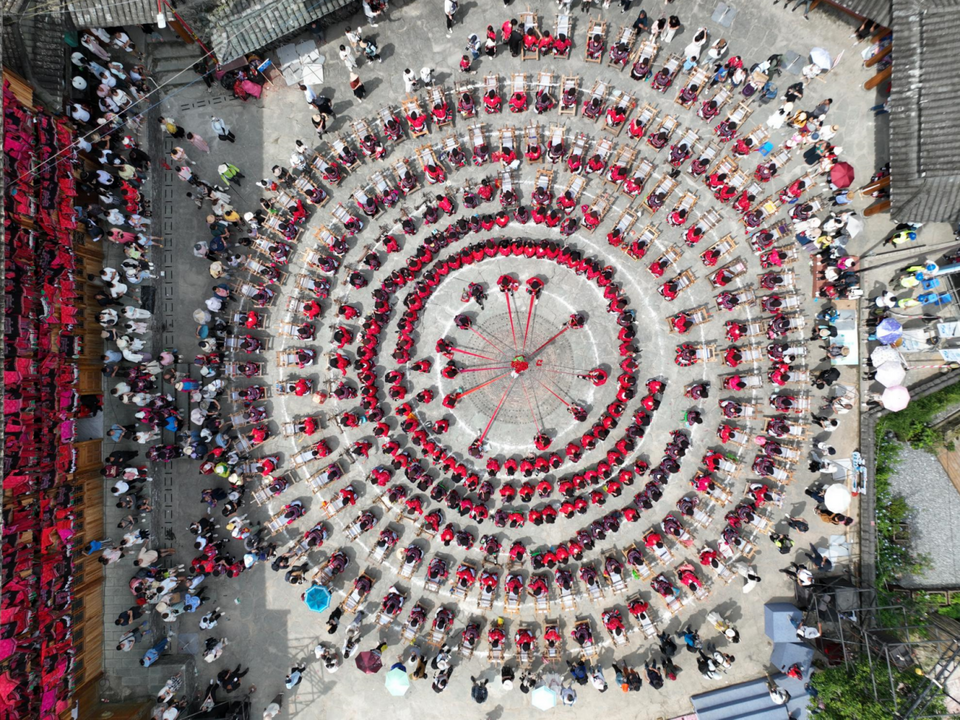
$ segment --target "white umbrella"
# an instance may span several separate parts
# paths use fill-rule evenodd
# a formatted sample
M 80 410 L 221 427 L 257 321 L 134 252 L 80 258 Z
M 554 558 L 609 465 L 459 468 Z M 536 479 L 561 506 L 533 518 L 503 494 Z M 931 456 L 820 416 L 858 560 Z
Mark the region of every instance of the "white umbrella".
M 835 513 L 844 513 L 850 506 L 852 497 L 850 492 L 844 484 L 840 483 L 836 483 L 827 488 L 824 495 L 824 504 L 827 509 Z
M 855 237 L 864 229 L 864 221 L 859 215 L 853 215 L 846 221 L 846 229 L 851 238 Z
M 883 364 L 890 361 L 901 362 L 902 358 L 899 352 L 896 348 L 881 345 L 877 347 L 871 352 L 870 359 L 873 366 L 878 367 Z
M 829 51 L 820 47 L 815 47 L 810 52 L 810 58 L 812 62 L 824 70 L 830 71 L 833 65 L 833 61 Z
M 907 373 L 899 361 L 886 361 L 876 368 L 876 381 L 885 387 L 889 387 L 901 385 Z
M 908 406 L 910 399 L 910 394 L 907 388 L 901 385 L 888 387 L 881 396 L 881 403 L 883 407 L 894 412 L 902 410 Z
M 545 711 L 555 707 L 558 699 L 558 695 L 552 688 L 542 685 L 534 689 L 531 693 L 531 704 L 537 709 Z

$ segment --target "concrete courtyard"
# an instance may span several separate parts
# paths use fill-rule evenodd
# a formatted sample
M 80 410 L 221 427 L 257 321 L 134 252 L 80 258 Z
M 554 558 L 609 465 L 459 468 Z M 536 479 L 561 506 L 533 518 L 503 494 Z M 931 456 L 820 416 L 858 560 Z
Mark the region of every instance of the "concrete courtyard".
M 763 512 L 785 533 L 784 517 L 803 515 L 812 528 L 785 557 L 761 534 L 752 539 L 760 550 L 750 563 L 764 580 L 749 594 L 743 594 L 739 577 L 727 585 L 696 561 L 703 544 L 717 545 L 726 512 L 742 497 L 756 446 L 740 450 L 741 472 L 730 485 L 735 500 L 725 508 L 714 508 L 710 527 L 693 529 L 694 547 L 671 546 L 678 563 L 690 559 L 712 590 L 707 600 L 690 602 L 672 619 L 647 583 L 631 577 L 626 594 L 591 603 L 580 588 L 576 612 L 561 612 L 554 587 L 551 617 L 559 619 L 568 660 L 576 657 L 569 633 L 577 619 L 590 617 L 610 691 L 601 695 L 586 685 L 574 707 L 563 709 L 570 717 L 665 718 L 692 713 L 689 696 L 779 671 L 768 663 L 771 645 L 763 633 L 763 603 L 793 598 L 792 580 L 776 572 L 793 560 L 801 563 L 809 542 L 824 548 L 838 530 L 819 521 L 803 489 L 817 478 L 806 470 L 808 437 L 781 510 L 768 505 Z M 502 585 L 492 611 L 478 612 L 475 589 L 466 601 L 423 593 L 424 570 L 435 553 L 447 559 L 451 573 L 465 556 L 479 566 L 482 554 L 420 538 L 426 559 L 411 581 L 398 581 L 409 597 L 399 622 L 376 630 L 371 619 L 400 566 L 395 554 L 376 567 L 361 651 L 386 641 L 386 667 L 408 648 L 398 637 L 408 610 L 421 597 L 434 610 L 442 604 L 457 611 L 451 645 L 471 617 L 484 625 L 480 649 L 469 662 L 458 659 L 447 692 L 435 697 L 427 681 L 416 681 L 404 698 L 391 698 L 383 687 L 383 674 L 362 676 L 349 660 L 335 675 L 326 674 L 312 653 L 318 641 L 343 642 L 343 631 L 328 637 L 321 617 L 309 611 L 282 575 L 258 565 L 234 580 L 208 579 L 207 594 L 228 616 L 212 634 L 230 639 L 223 657 L 211 666 L 196 657 L 198 691 L 223 667 L 251 666 L 243 687 L 255 686 L 254 717 L 283 687 L 284 675 L 302 659 L 309 664 L 302 684 L 284 694 L 282 718 L 357 718 L 383 713 L 395 718 L 526 717 L 537 714 L 526 695 L 491 684 L 489 701 L 478 708 L 470 698 L 471 676 L 496 677 L 485 656 L 486 628 L 503 614 Z M 749 266 L 738 286 L 756 285 L 760 267 L 734 214 L 684 171 L 666 210 L 688 189 L 701 197 L 695 215 L 716 206 L 724 219 L 695 250 L 687 250 L 677 269 L 691 268 L 699 280 L 674 303 L 663 302 L 647 266 L 672 244 L 682 245 L 681 232 L 664 223 L 665 212 L 641 215 L 635 231 L 650 223 L 660 227 L 661 237 L 639 262 L 607 244 L 605 236 L 627 206 L 639 211 L 639 202 L 616 192 L 614 206 L 594 233 L 579 231 L 565 241 L 614 270 L 636 316 L 640 386 L 654 376 L 668 384 L 663 403 L 630 461 L 659 462 L 672 430 L 682 429 L 685 410 L 700 407 L 705 423 L 690 431 L 692 446 L 658 503 L 635 524 L 625 523 L 584 558 L 588 563 L 637 542 L 686 496 L 703 453 L 721 447 L 714 432 L 722 420 L 717 398 L 751 399 L 751 394 L 723 392 L 718 376 L 732 371 L 719 362 L 680 368 L 672 362 L 679 342 L 715 344 L 720 354 L 729 344 L 722 333 L 725 319 L 754 320 L 765 314 L 756 305 L 730 313 L 718 311 L 698 253 L 730 232 L 739 245 L 724 261 L 740 258 Z M 530 343 L 543 344 L 574 311 L 586 314 L 586 327 L 555 344 L 550 362 L 571 372 L 603 366 L 612 379 L 601 388 L 565 374 L 556 387 L 590 408 L 591 423 L 616 394 L 618 327 L 596 285 L 549 261 L 493 259 L 449 274 L 420 315 L 415 357 L 435 360 L 430 375 L 407 374 L 408 400 L 425 387 L 436 391 L 437 399 L 417 412 L 421 420 L 450 419 L 443 443 L 466 460 L 466 449 L 488 421 L 504 387 L 502 382 L 446 411 L 439 398 L 469 381 L 443 379 L 434 345 L 440 337 L 455 338 L 460 347 L 480 351 L 481 342 L 452 325 L 455 314 L 466 311 L 499 338 L 509 337 L 508 317 L 495 281 L 502 273 L 545 280 Z M 452 37 L 446 35 L 441 1 L 419 1 L 391 7 L 388 20 L 362 31 L 379 42 L 383 63 L 362 62 L 359 70 L 368 98 L 358 104 L 347 86 L 348 72 L 336 56 L 345 28 L 330 29 L 323 44 L 325 83 L 314 91 L 332 98 L 337 119 L 323 141 L 352 137 L 348 123 L 387 105 L 398 109 L 404 93 L 402 70 L 430 66 L 454 106 L 453 81 L 479 86 L 484 75 L 499 73 L 502 92 L 511 73 L 579 75 L 582 100 L 599 78 L 636 95 L 639 104 L 654 103 L 708 139 L 709 127 L 673 102 L 680 80 L 662 96 L 608 65 L 583 62 L 588 16 L 606 19 L 609 40 L 643 8 L 655 20 L 664 6 L 641 3 L 622 15 L 617 5 L 584 16 L 575 7 L 572 58 L 521 62 L 503 48 L 493 60 L 481 55 L 475 75 L 465 76 L 456 69 L 468 35 L 517 16 L 526 7 L 483 0 L 462 3 Z M 798 53 L 797 71 L 815 45 L 844 56 L 835 70 L 806 84 L 803 109 L 833 97 L 829 120 L 841 128 L 835 140 L 863 183 L 883 163 L 885 139 L 868 109 L 876 100 L 861 87 L 868 74 L 850 40 L 851 23 L 822 10 L 803 16 L 767 2 L 743 0 L 729 28 L 710 19 L 716 5 L 695 0 L 669 8 L 684 24 L 672 43 L 661 45 L 658 61 L 681 51 L 701 25 L 715 38 L 723 37 L 747 67 L 775 53 Z M 186 145 L 197 175 L 213 183 L 219 162 L 236 163 L 247 179 L 231 192 L 240 213 L 257 208 L 257 180 L 288 161 L 296 138 L 321 149 L 310 123 L 311 109 L 296 86 L 268 85 L 261 99 L 242 103 L 198 81 L 170 93 L 159 111 L 208 139 L 213 152 L 203 156 Z M 204 216 L 184 195 L 190 188 L 169 171 L 155 174 L 156 227 L 164 236 L 161 292 L 162 346 L 176 347 L 190 360 L 197 345 L 192 313 L 211 294 L 207 263 L 191 254 L 192 244 L 207 237 Z M 648 601 L 659 628 L 673 633 L 689 625 L 737 660 L 720 682 L 703 679 L 692 654 L 678 653 L 679 679 L 656 692 L 645 686 L 639 695 L 622 696 L 613 683 L 613 661 L 637 668 L 660 655 L 625 612 L 624 598 L 638 592 Z M 552 449 L 560 450 L 589 426 L 574 423 L 562 404 L 541 391 L 534 401 L 515 393 L 490 431 L 488 456 L 531 453 L 535 419 L 555 437 Z M 189 562 L 195 553 L 187 525 L 205 513 L 199 491 L 216 483 L 182 459 L 158 472 L 155 500 L 162 542 L 178 549 L 177 562 Z M 447 132 L 435 130 L 429 137 L 392 146 L 383 161 L 366 162 L 331 191 L 331 203 L 313 212 L 269 317 L 272 329 L 291 317 L 286 308 L 307 249 L 316 246 L 315 229 L 331 225 L 335 203 L 356 209 L 349 195 L 402 156 L 416 166 L 414 148 L 426 141 L 437 147 Z M 342 530 L 380 491 L 363 481 L 370 469 L 390 459 L 376 451 L 364 462 L 349 461 L 350 473 L 335 488 L 352 481 L 363 495 L 356 505 L 332 519 L 333 537 L 308 557 L 313 567 L 341 546 L 353 562 L 331 585 L 338 602 L 367 564 L 366 555 L 388 518 L 357 541 L 349 543 Z M 354 291 L 339 278 L 330 297 L 372 311 L 370 291 L 428 236 L 429 227 L 404 240 L 399 230 L 399 207 L 418 217 L 426 191 L 401 201 L 354 237 L 344 265 L 356 267 L 381 230 L 391 227 L 405 249 L 387 256 L 367 289 Z M 613 509 L 626 507 L 646 478 L 602 506 L 551 526 L 497 529 L 489 521 L 479 527 L 445 510 L 447 519 L 475 534 L 496 533 L 505 550 L 517 539 L 533 549 L 554 545 Z M 565 126 L 568 147 L 577 132 L 633 146 L 626 132 L 615 138 L 581 115 L 558 117 L 555 110 L 539 118 L 532 112 L 481 116 L 472 122 L 457 118 L 453 129 L 469 155 L 468 126 L 480 121 L 492 146 L 503 126 Z M 286 473 L 299 443 L 279 436 L 283 421 L 319 412 L 328 416 L 353 408 L 357 402 L 314 404 L 309 398 L 273 397 L 267 402 L 274 437 L 256 455 L 282 454 Z M 321 499 L 300 483 L 260 509 L 249 501 L 250 520 L 265 521 L 289 501 L 302 499 L 309 513 L 276 537 L 282 551 L 322 518 Z M 276 367 L 274 350 L 303 344 L 266 331 L 273 344 L 261 359 L 267 363 L 266 385 L 289 375 L 306 375 L 320 386 L 339 380 L 322 362 L 298 374 Z M 116 700 L 140 694 L 135 657 L 107 652 L 108 679 Z M 682 337 L 668 332 L 664 317 L 706 304 L 715 317 Z M 618 606 L 632 631 L 627 647 L 614 649 L 600 622 L 601 611 Z M 560 241 L 559 234 L 542 226 L 512 224 L 502 231 L 467 237 L 460 245 L 502 236 Z M 808 329 L 819 307 L 812 298 L 809 259 L 803 251 L 794 269 Z M 358 439 L 373 440 L 368 425 L 342 432 L 331 421 L 323 432 L 338 458 Z M 857 413 L 845 414 L 830 441 L 846 459 L 859 441 Z M 512 636 L 521 621 L 535 625 L 542 645 L 543 624 L 527 599 L 519 616 L 505 616 L 509 662 L 516 666 Z M 851 243 L 850 254 L 875 245 L 890 227 L 887 217 L 868 220 L 866 231 Z M 468 167 L 450 172 L 445 190 L 453 194 L 497 169 Z M 716 610 L 741 631 L 740 645 L 730 646 L 703 620 Z M 327 303 L 314 346 L 321 355 L 336 348 L 331 336 L 338 324 Z M 196 648 L 197 618 L 189 615 L 165 627 L 188 649 Z M 131 568 L 123 563 L 109 569 L 117 612 L 130 604 L 124 589 Z M 383 334 L 378 375 L 397 367 L 390 358 L 400 306 Z M 772 194 L 807 170 L 797 151 L 780 177 L 765 188 Z M 483 310 L 459 300 L 468 282 L 485 282 L 489 297 Z M 528 203 L 538 167 L 523 162 L 517 175 L 521 203 Z M 224 119 L 237 135 L 237 144 L 219 143 L 208 127 L 212 113 Z M 575 466 L 566 465 L 550 480 L 591 467 L 610 449 L 602 444 Z M 682 396 L 685 385 L 710 381 L 710 398 L 698 405 Z M 541 28 L 554 30 L 556 5 L 537 2 Z M 643 142 L 636 149 L 658 165 L 647 188 L 670 167 Z M 780 100 L 754 108 L 747 127 L 764 122 Z M 403 548 L 416 536 L 413 524 L 393 522 Z M 564 164 L 554 166 L 553 190 L 562 191 L 570 176 Z M 751 393 L 767 418 L 772 384 Z M 808 370 L 823 369 L 821 349 L 809 342 Z M 581 201 L 588 204 L 606 188 L 593 176 Z M 801 77 L 788 71 L 776 80 L 781 93 Z M 857 367 L 846 367 L 841 382 L 858 387 Z M 754 436 L 762 431 L 762 418 L 738 423 Z M 153 147 L 168 153 L 175 142 L 156 136 Z M 106 647 L 111 651 L 120 629 L 108 624 Z M 773 130 L 770 139 L 777 146 L 789 137 L 786 130 Z M 752 155 L 740 164 L 750 175 L 757 159 Z M 806 386 L 815 412 L 822 396 Z M 846 532 L 855 555 L 857 525 Z M 840 561 L 837 572 L 855 572 L 849 561 Z M 526 320 L 526 295 L 520 291 L 521 319 Z M 322 464 L 294 472 L 302 480 Z M 755 368 L 764 374 L 770 369 L 765 357 Z M 623 424 L 639 405 L 631 400 Z M 787 340 L 807 340 L 808 331 Z

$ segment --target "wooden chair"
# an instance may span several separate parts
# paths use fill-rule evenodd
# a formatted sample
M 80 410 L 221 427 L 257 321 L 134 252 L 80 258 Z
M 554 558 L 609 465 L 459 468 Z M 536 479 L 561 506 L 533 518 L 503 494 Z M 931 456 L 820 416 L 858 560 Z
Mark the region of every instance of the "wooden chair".
M 598 224 L 602 222 L 605 216 L 614 203 L 614 199 L 609 192 L 602 192 L 594 198 L 587 211 L 595 212 L 599 218 Z M 586 227 L 587 232 L 593 232 L 594 228 Z
M 511 73 L 510 90 L 510 98 L 518 94 L 526 95 L 527 87 L 526 73 Z M 511 109 L 511 111 L 516 112 Z
M 415 149 L 416 156 L 424 172 L 424 176 L 428 185 L 438 184 L 426 171 L 427 166 L 432 165 L 438 167 L 442 167 L 431 145 L 421 145 Z
M 605 116 L 603 126 L 603 130 L 619 136 L 622 131 L 628 124 L 628 119 L 632 112 L 636 106 L 636 99 L 631 95 L 615 87 L 610 95 L 610 107 L 617 109 L 622 108 L 624 112 L 624 120 L 618 124 L 613 125 L 608 112 Z
M 649 39 L 641 42 L 637 49 L 634 53 L 630 60 L 630 65 L 634 65 L 646 59 L 651 68 L 658 53 L 659 45 L 653 40 Z
M 670 140 L 670 138 L 679 125 L 678 119 L 670 114 L 662 119 L 656 130 L 648 134 L 647 139 L 647 144 L 651 147 L 655 147 L 652 141 L 662 133 L 666 133 L 666 140 L 664 146 L 660 148 L 655 148 L 658 152 L 663 149 Z
M 509 208 L 518 204 L 519 200 L 515 190 L 514 179 L 514 171 L 509 168 L 505 168 L 499 172 L 498 179 L 500 187 L 501 197 L 504 208 Z M 517 199 L 512 202 L 508 202 L 503 199 L 508 192 L 512 192 Z
M 573 26 L 572 19 L 569 13 L 565 12 L 561 12 L 557 16 L 555 28 L 555 33 L 554 37 L 558 38 L 562 35 L 572 41 L 572 32 Z M 554 57 L 559 57 L 563 59 L 569 58 L 569 50 L 565 53 Z
M 664 174 L 644 200 L 642 204 L 645 209 L 652 214 L 656 213 L 658 208 L 651 207 L 649 202 L 650 198 L 658 195 L 662 193 L 664 204 L 678 185 L 678 181 L 666 174 Z
M 688 77 L 685 86 L 679 90 L 674 102 L 685 109 L 689 109 L 698 99 L 700 94 L 706 86 L 707 81 L 711 78 L 708 72 L 704 67 L 696 66 Z M 687 100 L 684 100 L 682 96 L 688 90 L 693 93 L 692 99 L 689 95 Z
M 561 82 L 561 96 L 558 105 L 558 114 L 562 116 L 565 115 L 577 115 L 577 95 L 580 80 L 579 76 L 563 76 Z M 565 102 L 572 95 L 572 102 Z
M 435 84 L 427 89 L 427 96 L 430 104 L 431 112 L 431 119 L 441 128 L 452 125 L 453 121 L 453 113 L 449 111 L 449 106 L 445 96 L 445 92 L 441 86 Z M 447 105 L 447 111 L 443 119 L 439 119 L 431 110 L 438 105 L 442 107 Z
M 492 91 L 499 96 L 499 74 L 484 75 L 483 84 L 484 96 L 487 96 Z M 492 111 L 486 110 L 488 115 Z
M 538 15 L 534 12 L 529 10 L 519 13 L 519 19 L 522 30 L 524 36 L 532 32 L 536 37 L 540 38 Z M 521 60 L 539 60 L 539 52 L 538 45 L 534 45 L 533 50 L 528 50 L 524 43 L 521 46 Z
M 625 182 L 614 178 L 613 173 L 616 168 L 620 168 L 625 172 L 629 173 L 636 156 L 636 149 L 624 145 L 617 147 L 616 152 L 609 164 L 609 168 L 604 175 L 604 183 L 619 188 Z
M 320 174 L 325 181 L 335 186 L 339 185 L 343 179 L 342 172 L 337 179 L 331 179 L 330 171 L 333 165 L 326 155 L 317 151 L 310 165 L 311 170 Z
M 655 166 L 651 161 L 645 158 L 641 158 L 641 160 L 633 171 L 628 181 L 625 181 L 621 189 L 624 195 L 632 198 L 640 194 L 652 174 Z
M 689 311 L 666 317 L 666 321 L 670 333 L 677 333 L 675 322 L 682 315 L 686 316 L 691 326 L 695 326 L 703 324 L 709 321 L 713 317 L 708 306 L 704 304 Z
M 478 150 L 482 147 L 487 146 L 487 142 L 484 136 L 482 124 L 476 123 L 468 128 L 468 135 L 473 151 L 473 163 L 479 167 L 489 161 L 489 151 L 481 162 L 478 162 Z
M 667 59 L 664 65 L 651 81 L 651 89 L 663 93 L 671 86 L 683 63 L 683 59 L 678 55 L 672 54 Z M 661 72 L 666 72 L 666 80 L 661 83 L 657 78 Z
M 463 119 L 470 119 L 476 117 L 477 111 L 477 104 L 472 91 L 470 84 L 462 81 L 454 81 L 454 92 L 456 97 L 458 112 Z M 460 104 L 460 99 L 465 95 L 469 95 L 471 101 L 467 109 L 462 108 Z
M 736 242 L 731 235 L 728 234 L 702 253 L 700 256 L 706 265 L 706 258 L 711 256 L 714 252 L 719 253 L 717 260 L 722 258 L 736 248 Z
M 705 100 L 697 114 L 700 118 L 704 120 L 704 108 L 707 104 L 712 102 L 716 104 L 716 111 L 721 111 L 725 105 L 729 102 L 733 95 L 732 90 L 726 84 L 722 84 L 714 92 L 711 97 Z
M 661 274 L 666 270 L 674 266 L 683 255 L 683 251 L 681 247 L 675 245 L 668 247 L 651 265 L 650 272 L 656 276 L 655 268 L 660 270 Z
M 591 18 L 588 25 L 587 38 L 587 43 L 585 43 L 585 48 L 584 57 L 586 62 L 600 64 L 602 61 L 602 52 L 595 57 L 591 57 L 588 50 L 589 46 L 588 44 L 595 36 L 599 35 L 602 43 L 605 41 L 606 26 L 606 21 L 599 19 Z
M 632 228 L 635 224 L 638 218 L 637 214 L 628 207 L 622 211 L 614 227 L 614 231 L 619 231 L 619 236 L 622 242 L 628 237 Z
M 498 134 L 498 141 L 501 157 L 506 147 L 518 154 L 518 157 L 513 166 L 513 168 L 519 167 L 519 155 L 521 149 L 517 142 L 516 131 L 514 127 L 510 126 L 506 126 L 499 129 Z M 507 167 L 503 159 L 501 158 L 501 168 Z
M 328 143 L 334 154 L 342 167 L 349 171 L 353 171 L 360 166 L 360 154 L 356 153 L 342 137 L 338 135 L 333 137 Z M 355 158 L 352 163 L 345 162 L 343 158 L 344 154 L 349 154 Z
M 539 164 L 543 162 L 545 154 L 540 139 L 540 126 L 533 119 L 524 129 L 524 156 L 530 164 Z M 536 147 L 540 147 L 541 151 L 536 159 L 530 160 L 527 154 Z
M 380 134 L 395 144 L 399 144 L 405 140 L 405 135 L 402 131 L 402 123 L 393 106 L 388 104 L 377 109 L 376 121 L 380 128 Z M 392 139 L 391 135 L 388 131 L 388 126 L 391 122 L 396 123 L 399 129 L 399 133 L 395 133 L 397 139 Z
M 586 178 L 580 175 L 573 175 L 568 182 L 563 193 L 570 192 L 575 202 L 579 202 L 580 197 L 587 182 Z
M 709 166 L 713 163 L 720 151 L 721 145 L 714 141 L 707 142 L 701 141 L 698 145 L 694 159 L 689 165 L 686 172 L 693 178 L 697 178 L 708 174 Z
M 592 118 L 587 117 L 595 122 L 604 114 L 606 107 L 605 101 L 609 90 L 609 84 L 602 80 L 598 79 L 591 90 L 589 96 L 581 108 L 581 117 L 584 117 L 589 108 L 596 108 L 596 116 Z
M 634 239 L 627 242 L 622 243 L 620 247 L 629 256 L 633 259 L 638 260 L 642 259 L 646 253 L 646 249 L 659 237 L 659 230 L 651 225 L 646 225 Z
M 332 208 L 331 215 L 343 227 L 345 231 L 352 225 L 358 224 L 359 222 L 355 215 L 346 209 L 342 204 L 338 203 L 336 207 Z
M 612 43 L 611 47 L 608 51 L 608 66 L 616 67 L 621 71 L 629 64 L 633 52 L 633 48 L 637 34 L 632 25 L 623 25 L 616 36 L 616 40 Z M 625 55 L 619 60 L 613 50 L 614 46 L 620 45 L 625 46 Z
M 429 121 L 423 123 L 422 127 L 418 130 L 411 124 L 409 124 L 411 118 L 415 113 L 417 117 L 429 118 L 423 111 L 419 101 L 415 96 L 408 95 L 401 100 L 401 108 L 408 120 L 409 127 L 411 136 L 414 138 L 424 137 L 430 133 Z
M 404 196 L 408 196 L 417 192 L 422 188 L 415 173 L 410 168 L 407 158 L 398 158 L 391 166 L 398 180 L 400 189 Z M 408 176 L 414 183 L 413 188 L 404 186 L 403 179 Z

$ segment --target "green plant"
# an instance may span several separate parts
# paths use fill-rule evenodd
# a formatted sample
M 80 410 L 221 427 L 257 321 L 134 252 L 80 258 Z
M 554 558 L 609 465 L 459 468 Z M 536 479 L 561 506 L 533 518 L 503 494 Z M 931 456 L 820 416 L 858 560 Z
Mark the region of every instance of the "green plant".
M 860 657 L 849 668 L 843 665 L 824 669 L 812 675 L 810 683 L 817 693 L 816 697 L 811 698 L 810 709 L 815 710 L 819 708 L 817 717 L 827 720 L 888 720 L 894 716 L 894 702 L 890 680 L 886 675 L 886 668 L 879 665 L 875 667 L 876 677 L 871 679 L 871 666 L 865 657 Z M 893 686 L 896 690 L 900 711 L 906 710 L 902 704 L 927 681 L 917 667 L 898 669 L 891 667 Z M 925 712 L 932 714 L 943 711 L 942 698 L 933 697 Z
M 820 717 L 830 720 L 888 720 L 892 717 L 891 708 L 874 697 L 870 666 L 866 660 L 860 659 L 850 668 L 843 666 L 827 668 L 813 674 L 810 683 L 817 693 L 810 703 L 811 711 L 820 708 Z M 880 678 L 877 685 L 882 687 L 886 678 Z
M 892 432 L 900 441 L 909 443 L 913 447 L 919 449 L 930 449 L 943 445 L 945 430 L 932 428 L 929 424 L 937 415 L 960 401 L 960 384 L 954 384 L 928 396 L 910 401 L 910 405 L 902 411 L 886 415 L 878 422 L 877 429 Z

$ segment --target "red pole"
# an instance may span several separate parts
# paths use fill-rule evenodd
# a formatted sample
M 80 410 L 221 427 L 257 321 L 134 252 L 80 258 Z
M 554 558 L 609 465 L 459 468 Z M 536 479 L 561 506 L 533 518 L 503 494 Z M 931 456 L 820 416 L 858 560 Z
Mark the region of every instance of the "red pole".
M 507 308 L 510 319 L 510 323 L 514 346 L 515 353 L 517 349 L 517 343 L 514 324 L 510 300 L 510 293 L 504 293 L 506 297 Z
M 525 395 L 526 401 L 533 417 L 534 424 L 538 434 L 540 431 L 540 427 L 537 420 L 536 414 L 530 399 L 529 393 L 525 383 L 521 382 L 522 387 Z
M 562 330 L 557 333 L 546 341 L 539 347 L 533 351 L 532 355 L 536 355 L 538 352 L 551 343 L 559 337 L 565 332 L 569 329 L 569 325 L 565 325 Z
M 532 312 L 534 307 L 536 296 L 532 293 L 530 299 L 530 304 L 528 310 L 528 316 L 525 328 L 523 342 L 521 350 L 525 350 L 528 334 L 532 317 Z
M 451 352 L 457 352 L 471 356 L 495 362 L 497 361 L 493 358 L 474 353 L 457 348 L 451 348 Z
M 503 349 L 495 344 L 490 340 L 480 333 L 475 329 L 471 326 L 471 331 L 475 334 L 481 339 L 495 349 L 501 352 Z
M 489 422 L 488 422 L 479 439 L 481 443 L 491 427 L 499 412 L 506 398 L 516 382 L 517 378 L 514 378 L 514 380 L 511 384 L 505 391 L 494 411 Z
M 507 376 L 510 373 L 504 373 L 490 380 L 484 382 L 479 385 L 472 388 L 460 394 L 460 398 L 466 397 L 466 396 L 495 382 L 502 378 Z
M 474 372 L 487 371 L 491 371 L 501 369 L 511 369 L 511 366 L 503 366 L 485 367 L 483 366 L 471 368 L 466 368 L 459 371 L 459 373 Z
M 542 386 L 555 397 L 563 403 L 566 407 L 570 407 L 570 404 L 566 401 L 550 388 L 541 381 L 538 380 L 538 383 Z

